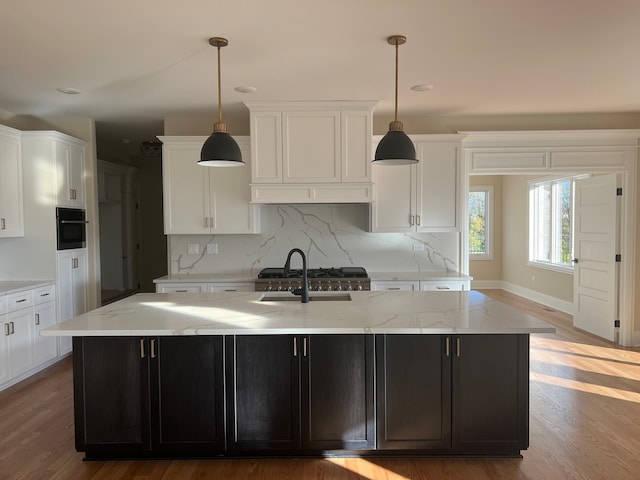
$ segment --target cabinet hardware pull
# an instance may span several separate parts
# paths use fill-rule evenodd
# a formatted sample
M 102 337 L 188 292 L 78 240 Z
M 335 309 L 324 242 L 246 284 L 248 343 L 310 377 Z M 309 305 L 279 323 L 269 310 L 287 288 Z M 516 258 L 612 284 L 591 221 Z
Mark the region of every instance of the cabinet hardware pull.
M 40 295 L 41 297 L 45 297 L 50 295 L 50 293 L 45 293 Z
M 140 339 L 140 358 L 143 359 L 145 358 L 145 354 L 144 339 Z
M 293 339 L 293 356 L 296 357 L 297 357 L 297 339 L 295 336 Z
M 16 303 L 20 303 L 28 301 L 27 300 L 26 298 L 22 298 L 24 299 L 17 300 Z
M 457 337 L 456 340 L 456 356 L 459 357 L 460 357 L 461 353 L 460 341 L 460 337 Z
M 436 286 L 436 289 L 439 290 L 450 290 L 450 287 L 444 286 Z
M 421 223 L 421 219 L 420 215 L 416 215 L 416 221 L 417 225 L 420 225 Z
M 156 358 L 155 345 L 155 339 L 151 339 L 151 344 L 150 348 L 151 352 L 151 359 Z
M 447 337 L 445 339 L 445 356 L 448 357 L 450 356 L 450 339 L 451 338 Z
M 307 339 L 305 336 L 303 339 L 303 357 L 307 357 Z
M 387 290 L 400 290 L 400 287 L 388 287 Z
M 174 291 L 177 293 L 185 293 L 188 291 L 185 289 L 178 289 Z
M 9 324 L 7 323 L 4 324 L 5 328 L 5 336 L 9 336 L 10 334 Z
M 60 223 L 63 224 L 89 224 L 90 222 L 86 220 L 80 221 L 82 220 L 61 220 Z
M 1 218 L 0 221 L 0 228 L 1 230 L 5 230 L 6 228 L 6 222 L 5 218 Z
M 39 314 L 35 314 L 35 325 L 40 325 L 40 318 Z
M 238 290 L 236 289 L 225 289 L 225 292 L 235 292 Z
M 209 217 L 205 217 L 204 226 L 206 228 L 210 227 L 209 226 L 208 224 L 209 220 Z
M 410 225 L 413 226 L 414 224 L 414 215 L 412 214 L 409 215 Z
M 14 326 L 14 322 L 12 320 L 10 323 L 10 334 L 14 334 L 15 332 Z

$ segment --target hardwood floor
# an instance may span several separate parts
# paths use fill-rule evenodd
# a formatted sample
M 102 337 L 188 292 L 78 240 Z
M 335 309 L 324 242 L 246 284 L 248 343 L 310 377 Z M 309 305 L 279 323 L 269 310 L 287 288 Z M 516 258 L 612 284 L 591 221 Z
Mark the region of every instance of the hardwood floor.
M 521 459 L 424 459 L 420 458 L 338 459 L 280 459 L 84 462 L 82 454 L 75 452 L 73 435 L 71 362 L 69 358 L 0 394 L 0 480 L 119 480 L 296 479 L 485 480 L 527 479 L 536 480 L 577 479 L 584 480 L 630 480 L 640 478 L 640 349 L 625 349 L 572 328 L 569 316 L 503 291 L 489 290 L 482 292 L 556 325 L 557 334 L 531 335 L 531 383 L 530 446 Z

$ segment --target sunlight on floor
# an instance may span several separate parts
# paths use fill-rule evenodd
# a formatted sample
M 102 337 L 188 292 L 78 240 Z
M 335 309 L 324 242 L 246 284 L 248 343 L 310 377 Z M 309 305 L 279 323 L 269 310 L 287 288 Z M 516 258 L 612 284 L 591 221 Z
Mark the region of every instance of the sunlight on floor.
M 361 458 L 326 458 L 326 460 L 338 466 L 354 473 L 363 478 L 374 480 L 383 478 L 386 480 L 411 480 L 404 476 L 400 475 L 381 466 Z
M 616 399 L 640 403 L 640 393 L 598 385 L 578 381 L 554 376 L 531 372 L 530 376 L 530 380 L 555 386 L 572 389 L 578 391 L 604 396 Z

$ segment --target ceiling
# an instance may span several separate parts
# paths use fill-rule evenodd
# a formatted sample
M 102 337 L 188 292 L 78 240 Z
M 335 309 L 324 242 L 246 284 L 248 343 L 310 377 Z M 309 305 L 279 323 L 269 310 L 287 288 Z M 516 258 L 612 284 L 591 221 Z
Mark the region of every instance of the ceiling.
M 228 37 L 230 45 L 222 49 L 222 92 L 224 117 L 247 114 L 242 101 L 305 100 L 380 100 L 373 115 L 392 115 L 394 96 L 394 48 L 385 41 L 390 34 L 406 34 L 408 43 L 400 47 L 399 115 L 492 115 L 558 113 L 640 112 L 640 62 L 636 61 L 640 38 L 640 3 L 636 0 L 476 0 L 235 0 L 108 0 L 20 0 L 0 4 L 0 109 L 18 115 L 91 117 L 105 125 L 158 124 L 168 116 L 210 115 L 214 123 L 217 109 L 216 49 L 208 45 L 209 36 Z M 416 92 L 409 87 L 420 84 L 434 85 L 432 91 Z M 63 86 L 78 89 L 80 94 L 66 95 L 56 91 Z M 237 86 L 255 87 L 256 93 L 237 93 Z

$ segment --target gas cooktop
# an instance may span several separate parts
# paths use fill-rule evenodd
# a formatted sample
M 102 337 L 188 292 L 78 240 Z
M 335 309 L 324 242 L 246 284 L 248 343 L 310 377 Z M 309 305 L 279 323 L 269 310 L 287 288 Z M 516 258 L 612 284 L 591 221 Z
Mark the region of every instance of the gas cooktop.
M 307 270 L 307 275 L 309 279 L 313 278 L 324 279 L 359 278 L 369 278 L 365 269 L 361 267 L 344 267 L 336 268 L 332 267 L 330 268 L 313 268 Z M 259 272 L 258 277 L 260 279 L 300 278 L 304 275 L 302 269 L 292 269 L 285 274 L 284 268 L 265 268 Z

